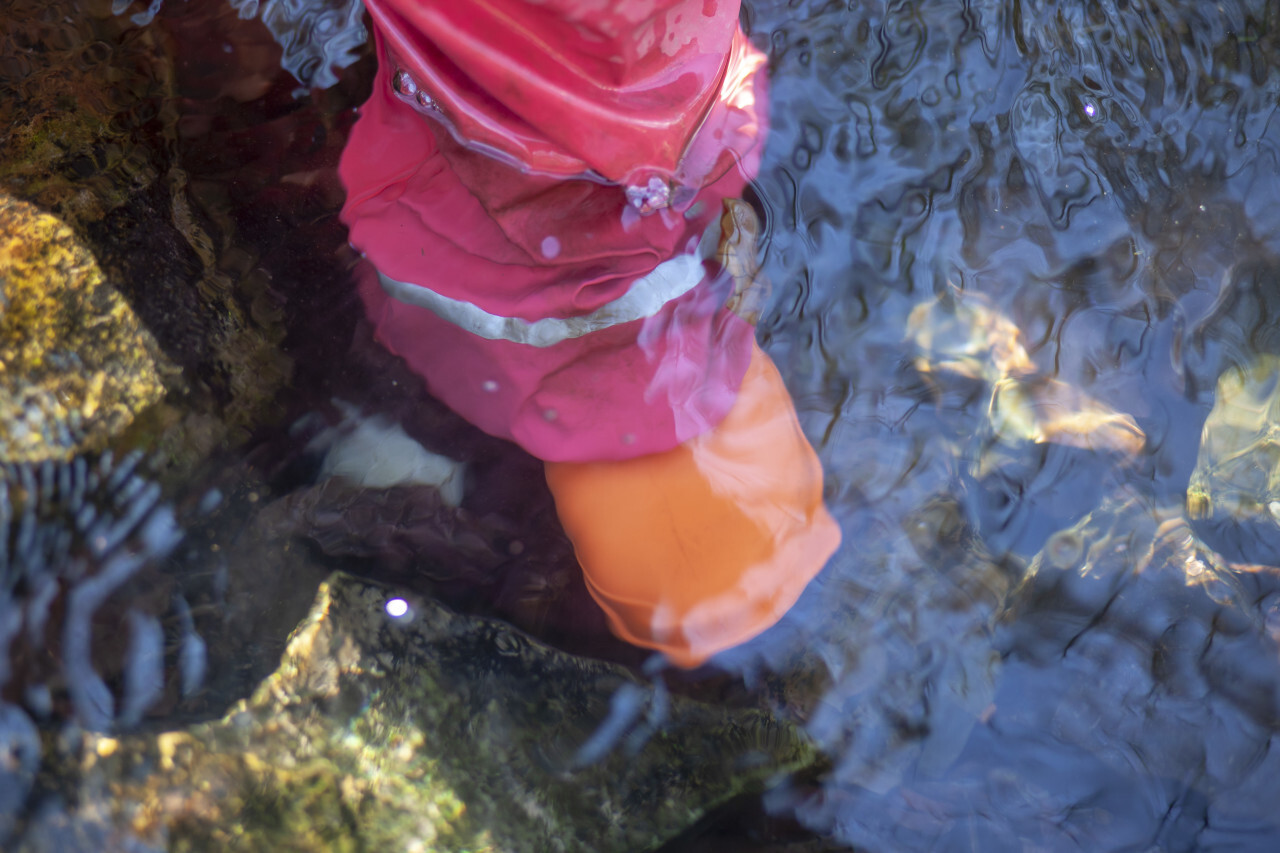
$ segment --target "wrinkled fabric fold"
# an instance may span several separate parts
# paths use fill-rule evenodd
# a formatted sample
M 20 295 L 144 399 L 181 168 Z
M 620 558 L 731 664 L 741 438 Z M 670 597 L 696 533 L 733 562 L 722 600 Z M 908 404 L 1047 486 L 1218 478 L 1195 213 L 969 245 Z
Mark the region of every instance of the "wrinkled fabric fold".
M 380 63 L 374 88 L 344 152 L 339 172 L 349 195 L 342 214 L 353 245 L 366 255 L 358 287 L 378 340 L 423 378 L 431 392 L 477 427 L 517 443 L 545 463 L 546 478 L 586 579 L 614 634 L 688 668 L 769 628 L 790 607 L 840 543 L 840 531 L 822 504 L 822 468 L 801 429 L 781 376 L 755 341 L 753 326 L 725 306 L 752 279 L 723 252 L 720 225 L 758 167 L 767 111 L 764 62 L 737 24 L 738 3 L 715 0 L 459 0 L 368 0 Z
M 342 214 L 352 241 L 387 279 L 424 288 L 421 298 L 392 299 L 373 285 L 360 288 L 380 341 L 424 376 L 433 394 L 483 430 L 514 441 L 539 458 L 555 460 L 617 459 L 666 450 L 719 422 L 728 410 L 747 364 L 751 328 L 722 306 L 730 285 L 702 243 L 722 215 L 724 199 L 741 196 L 749 173 L 736 166 L 673 207 L 644 216 L 636 212 L 620 186 L 523 172 L 457 141 L 440 122 L 407 106 L 394 90 L 395 67 L 383 62 L 343 156 L 339 171 L 349 194 Z M 574 320 L 625 302 L 632 288 L 661 265 L 681 256 L 699 259 L 701 281 L 646 318 L 547 347 L 534 347 L 462 333 L 425 307 L 432 293 L 498 317 L 535 323 L 548 318 Z M 763 74 L 746 80 L 757 108 L 766 104 Z M 380 51 L 384 35 L 375 29 Z
M 610 3 L 510 0 L 457 3 L 423 3 L 418 0 L 373 0 L 367 4 L 377 30 L 384 36 L 388 61 L 410 73 L 462 139 L 505 153 L 529 170 L 562 177 L 590 172 L 622 184 L 649 169 L 673 177 L 680 169 L 690 139 L 718 108 L 718 149 L 741 156 L 759 140 L 753 124 L 748 97 L 744 112 L 743 83 L 764 61 L 737 29 L 738 3 L 721 0 L 620 0 Z M 726 80 L 738 90 L 722 92 Z

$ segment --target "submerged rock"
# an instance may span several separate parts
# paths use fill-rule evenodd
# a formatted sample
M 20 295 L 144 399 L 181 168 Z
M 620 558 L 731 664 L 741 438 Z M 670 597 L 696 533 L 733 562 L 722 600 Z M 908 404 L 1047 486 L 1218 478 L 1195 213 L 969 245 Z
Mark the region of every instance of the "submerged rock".
M 1150 498 L 1130 489 L 1120 489 L 1074 526 L 1052 534 L 1032 562 L 1022 583 L 1011 597 L 1009 613 L 1052 608 L 1056 614 L 1051 631 L 1032 618 L 1024 629 L 1036 631 L 1035 644 L 1067 643 L 1086 630 L 1103 629 L 1116 631 L 1135 641 L 1154 644 L 1160 641 L 1162 632 L 1181 619 L 1196 618 L 1206 626 L 1240 630 L 1246 624 L 1263 636 L 1263 620 L 1256 608 L 1258 596 L 1252 585 L 1253 567 L 1232 563 L 1200 541 L 1177 506 L 1156 506 Z
M 111 17 L 108 0 L 8 0 L 0 24 L 0 123 L 0 187 L 53 213 L 75 227 L 99 221 L 166 174 L 171 154 L 154 139 L 160 125 L 162 108 L 153 103 L 166 89 L 167 60 L 156 41 L 145 33 L 129 33 L 129 22 Z
M 1237 560 L 1280 566 L 1280 357 L 1264 353 L 1246 366 L 1231 366 L 1219 377 L 1214 405 L 1204 425 L 1196 464 L 1187 491 L 1187 513 L 1222 552 Z
M 32 819 L 15 850 L 83 850 L 102 837 L 177 850 L 369 850 L 640 851 L 654 848 L 732 797 L 813 761 L 812 748 L 792 728 L 753 710 L 730 712 L 672 696 L 636 681 L 624 668 L 559 653 L 496 621 L 457 615 L 429 601 L 399 599 L 392 590 L 337 573 L 322 585 L 311 613 L 294 634 L 278 670 L 220 720 L 157 736 L 91 737 L 55 779 L 71 809 Z
M 1077 525 L 1050 536 L 1005 610 L 1002 649 L 1020 681 L 1001 698 L 995 721 L 1005 731 L 1030 731 L 1039 742 L 1055 742 L 1107 770 L 1125 785 L 1140 785 L 1143 778 L 1161 779 L 1215 802 L 1232 826 L 1269 827 L 1274 820 L 1275 763 L 1268 758 L 1280 711 L 1279 631 L 1280 570 L 1232 563 L 1200 540 L 1177 506 L 1159 506 L 1138 489 L 1117 491 Z
M 111 0 L 13 0 L 0 18 L 0 145 L 0 189 L 57 216 L 89 248 L 104 276 L 123 296 L 169 360 L 183 371 L 183 382 L 172 383 L 175 394 L 140 421 L 136 429 L 181 469 L 188 469 L 222 444 L 235 444 L 278 412 L 277 390 L 287 381 L 292 366 L 279 347 L 282 322 L 272 313 L 255 257 L 232 248 L 233 225 L 204 209 L 191 186 L 198 178 L 184 167 L 174 48 L 159 29 L 135 26 L 128 17 L 113 15 Z
M 157 345 L 120 294 L 107 283 L 92 254 L 65 223 L 33 206 L 0 192 L 0 462 L 36 462 L 46 459 L 65 460 L 86 449 L 99 449 L 131 423 L 141 409 L 159 400 L 165 393 L 158 366 L 164 362 Z

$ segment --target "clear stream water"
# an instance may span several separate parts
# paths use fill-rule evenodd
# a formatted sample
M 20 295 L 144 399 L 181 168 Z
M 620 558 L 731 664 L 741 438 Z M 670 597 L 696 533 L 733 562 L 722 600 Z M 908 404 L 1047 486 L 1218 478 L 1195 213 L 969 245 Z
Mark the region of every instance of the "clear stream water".
M 1157 548 L 1153 566 L 1142 563 L 1145 531 L 1181 507 L 1220 369 L 1274 346 L 1280 228 L 1279 7 L 1261 3 L 1015 2 L 753 3 L 747 19 L 773 58 L 773 132 L 759 190 L 772 216 L 766 270 L 778 291 L 761 333 L 785 373 L 826 462 L 847 541 L 827 580 L 860 590 L 853 622 L 880 620 L 852 643 L 824 635 L 835 683 L 809 725 L 838 755 L 836 769 L 817 786 L 770 800 L 816 830 L 868 850 L 1265 850 L 1279 844 L 1280 762 L 1271 748 L 1277 717 L 1277 653 L 1262 625 L 1274 603 L 1275 579 L 1244 577 L 1236 599 L 1248 628 L 1236 626 Z M 923 388 L 899 343 L 910 307 L 951 286 L 982 295 L 1020 329 L 1036 366 L 1134 418 L 1148 440 L 1135 461 L 1053 444 L 1024 446 L 1000 464 L 985 464 L 983 394 Z M 1096 573 L 1118 580 L 1105 590 L 1085 589 L 1076 564 L 985 629 L 982 594 L 939 591 L 939 585 L 963 586 L 980 540 L 991 560 L 1010 559 L 1009 572 L 1097 508 L 1082 538 L 1115 544 L 1090 553 Z M 904 547 L 903 525 L 932 500 L 972 528 L 948 543 L 950 528 L 932 523 L 926 547 Z
M 671 846 L 671 850 L 1270 851 L 1280 846 L 1280 653 L 1280 574 L 1264 567 L 1204 583 L 1187 581 L 1196 560 L 1161 535 L 1185 521 L 1185 496 L 1220 372 L 1280 347 L 1280 6 L 1273 2 L 953 0 L 759 3 L 743 9 L 748 32 L 771 56 L 771 135 L 755 191 L 766 216 L 763 270 L 772 287 L 758 336 L 781 370 L 828 474 L 829 504 L 844 532 L 844 546 L 783 624 L 699 674 L 669 677 L 678 690 L 727 672 L 803 723 L 830 758 L 830 769 L 780 783 L 749 809 Z M 299 366 L 291 412 L 333 395 L 436 428 L 436 449 L 472 460 L 477 489 L 533 494 L 494 503 L 529 510 L 515 522 L 533 567 L 455 599 L 500 613 L 566 647 L 637 661 L 603 636 L 579 597 L 529 593 L 556 588 L 565 553 L 534 529 L 552 517 L 532 462 L 473 435 L 441 413 L 417 414 L 389 382 L 356 388 L 326 355 L 351 306 L 308 301 L 306 275 L 326 276 L 300 238 L 341 239 L 330 225 L 339 200 L 298 176 L 275 182 L 270 152 L 305 160 L 301 133 L 287 134 L 291 91 L 241 73 L 220 92 L 188 83 L 183 157 L 206 199 L 227 199 L 299 318 L 286 341 Z M 946 371 L 911 335 L 913 308 L 955 295 L 1017 329 L 1035 373 L 1130 418 L 1146 439 L 1137 455 L 1058 442 L 1000 441 L 989 417 L 990 381 Z M 299 75 L 325 84 L 324 64 L 361 54 L 349 3 L 326 17 L 307 16 L 309 3 L 277 3 L 272 31 Z M 1280 530 L 1191 525 L 1212 546 L 1239 563 L 1274 562 Z M 278 209 L 301 204 L 303 225 L 244 213 L 247 181 Z M 371 70 L 368 57 L 337 74 L 338 89 L 319 97 L 357 102 Z M 200 27 L 172 0 L 154 21 L 190 38 Z M 349 114 L 310 136 L 331 162 Z M 240 112 L 207 117 L 197 106 L 231 94 Z M 189 80 L 216 80 L 214 59 L 194 57 Z M 277 435 L 250 446 L 260 463 L 271 449 L 303 439 Z M 374 553 L 369 571 L 398 578 L 403 565 Z M 979 360 L 998 337 L 999 324 L 975 334 Z M 304 474 L 273 468 L 277 488 Z M 248 19 L 258 4 L 232 3 Z

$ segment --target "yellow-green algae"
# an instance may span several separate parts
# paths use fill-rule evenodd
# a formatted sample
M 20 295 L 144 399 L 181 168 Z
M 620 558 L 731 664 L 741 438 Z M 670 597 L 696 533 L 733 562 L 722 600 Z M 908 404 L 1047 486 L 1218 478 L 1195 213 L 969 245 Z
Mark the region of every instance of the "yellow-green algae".
M 394 590 L 338 573 L 322 585 L 311 612 L 292 636 L 278 670 L 219 720 L 160 735 L 87 736 L 78 755 L 54 777 L 69 806 L 59 831 L 63 840 L 110 837 L 135 848 L 156 847 L 173 851 L 576 851 L 634 853 L 654 849 L 735 795 L 814 762 L 815 750 L 792 726 L 753 709 L 727 710 L 672 696 L 662 727 L 643 743 L 625 743 L 598 761 L 578 765 L 575 752 L 608 715 L 618 689 L 645 689 L 624 668 L 553 651 L 501 622 L 453 613 L 429 601 L 416 601 L 410 618 L 388 618 L 384 605 Z M 40 831 L 29 832 L 16 850 L 39 849 Z
M 171 383 L 169 399 L 144 411 L 122 442 L 146 445 L 170 461 L 173 481 L 218 449 L 236 445 L 282 411 L 277 391 L 289 381 L 293 364 L 279 346 L 285 331 L 256 258 L 237 247 L 233 221 L 195 198 L 181 160 L 180 117 L 173 44 L 159 26 L 136 26 L 128 14 L 115 14 L 112 0 L 11 0 L 0 21 L 0 119 L 0 189 L 57 216 L 87 243 L 109 280 L 122 289 L 166 355 L 192 381 Z
M 1216 515 L 1238 519 L 1256 519 L 1272 524 L 1280 522 L 1280 357 L 1261 353 L 1250 364 L 1228 367 L 1218 379 L 1214 405 L 1204 424 L 1196 466 L 1190 479 L 1187 495 L 1187 513 L 1194 519 L 1206 519 Z
M 167 59 L 151 29 L 133 27 L 126 16 L 114 15 L 110 0 L 9 0 L 0 19 L 0 54 L 7 58 L 0 68 L 0 187 L 53 212 L 75 227 L 97 221 L 126 202 L 131 194 L 155 181 L 164 170 L 166 152 L 156 146 L 140 146 L 137 141 L 156 113 L 143 102 L 161 97 L 167 84 Z
M 47 459 L 66 459 L 86 449 L 99 447 L 131 423 L 139 411 L 163 397 L 164 388 L 157 365 L 160 355 L 155 342 L 119 293 L 107 283 L 92 254 L 65 223 L 33 206 L 0 192 L 0 462 L 35 462 Z

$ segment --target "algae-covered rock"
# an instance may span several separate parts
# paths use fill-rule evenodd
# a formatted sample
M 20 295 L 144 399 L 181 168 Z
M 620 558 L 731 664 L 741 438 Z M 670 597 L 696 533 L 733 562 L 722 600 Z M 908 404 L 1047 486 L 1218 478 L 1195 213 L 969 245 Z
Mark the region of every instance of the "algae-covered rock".
M 169 360 L 183 370 L 184 383 L 174 383 L 176 393 L 137 423 L 139 437 L 175 463 L 175 479 L 221 445 L 238 443 L 279 412 L 278 390 L 288 379 L 293 365 L 278 345 L 283 336 L 281 319 L 272 313 L 254 255 L 233 249 L 234 223 L 203 208 L 190 186 L 194 179 L 184 165 L 179 127 L 181 98 L 175 90 L 175 49 L 158 26 L 137 26 L 128 15 L 116 15 L 112 0 L 12 0 L 0 21 L 0 189 L 55 215 L 85 241 L 109 281 L 119 289 Z
M 753 710 L 728 712 L 676 697 L 655 698 L 623 668 L 558 653 L 495 621 L 457 615 L 429 601 L 406 601 L 407 613 L 395 618 L 392 590 L 338 573 L 322 586 L 312 611 L 293 636 L 278 670 L 221 720 L 158 736 L 88 737 L 78 758 L 57 777 L 72 808 L 28 825 L 19 850 L 75 849 L 104 836 L 176 850 L 361 850 L 642 851 L 656 847 L 718 805 L 780 772 L 811 763 L 812 749 L 791 728 Z M 644 710 L 665 721 L 642 738 Z M 612 751 L 602 747 L 605 732 L 623 744 Z
M 25 462 L 67 458 L 89 447 L 99 447 L 130 424 L 140 410 L 162 398 L 164 391 L 158 366 L 162 361 L 157 345 L 119 293 L 107 283 L 92 254 L 66 224 L 30 205 L 0 193 L 0 462 Z
M 109 0 L 9 0 L 0 19 L 0 156 L 0 187 L 51 211 L 74 226 L 97 221 L 126 202 L 131 195 L 155 182 L 166 172 L 169 154 L 155 139 L 160 111 L 154 101 L 164 94 L 167 59 L 150 33 L 132 28 L 128 20 L 113 15 Z
M 1280 566 L 1280 357 L 1263 353 L 1248 365 L 1230 367 L 1219 377 L 1214 405 L 1204 425 L 1197 460 L 1187 491 L 1187 512 L 1213 539 L 1213 544 L 1235 559 Z

